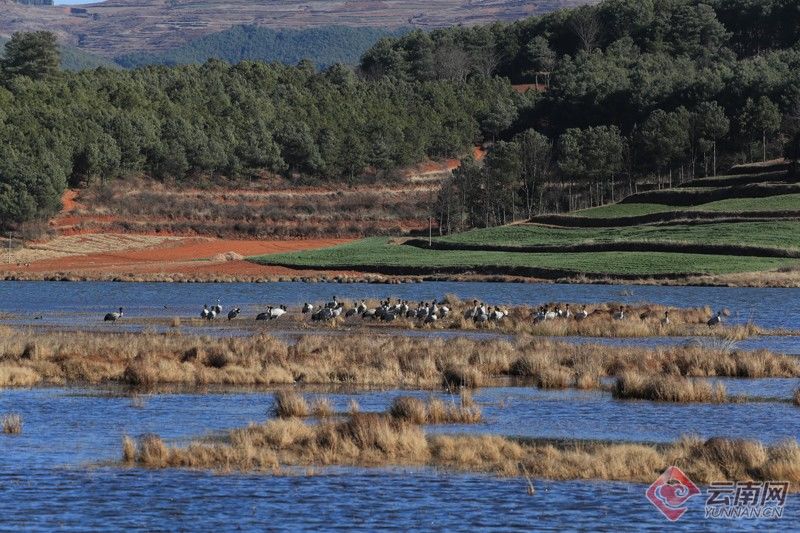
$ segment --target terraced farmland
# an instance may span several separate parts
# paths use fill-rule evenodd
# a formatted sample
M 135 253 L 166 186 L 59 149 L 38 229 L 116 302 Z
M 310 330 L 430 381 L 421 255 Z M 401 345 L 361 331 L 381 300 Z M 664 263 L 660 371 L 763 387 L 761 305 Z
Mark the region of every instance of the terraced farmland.
M 469 273 L 539 277 L 554 279 L 581 277 L 628 280 L 688 278 L 698 276 L 782 270 L 786 272 L 800 267 L 800 193 L 768 195 L 772 190 L 781 193 L 797 187 L 787 171 L 766 173 L 754 166 L 752 175 L 744 168 L 739 175 L 720 178 L 723 188 L 708 187 L 708 180 L 697 180 L 698 185 L 655 191 L 641 196 L 664 198 L 665 203 L 636 203 L 627 199 L 617 204 L 565 215 L 536 217 L 528 223 L 483 229 L 436 238 L 429 244 L 426 239 L 391 240 L 384 238 L 366 239 L 334 248 L 254 258 L 259 263 L 305 268 L 358 270 L 391 274 L 458 274 Z M 692 196 L 713 201 L 692 204 Z M 730 180 L 740 180 L 746 185 L 730 185 Z

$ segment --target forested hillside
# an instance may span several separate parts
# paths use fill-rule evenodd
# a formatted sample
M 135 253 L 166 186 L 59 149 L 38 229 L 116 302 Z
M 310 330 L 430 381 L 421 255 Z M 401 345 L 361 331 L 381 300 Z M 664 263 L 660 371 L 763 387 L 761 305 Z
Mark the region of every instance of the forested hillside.
M 104 57 L 89 53 L 74 47 L 63 45 L 59 45 L 60 55 L 60 67 L 66 70 L 75 71 L 97 68 L 98 67 L 117 68 L 118 66 L 115 62 L 110 59 Z M 8 40 L 0 36 L 0 59 L 4 54 L 4 45 Z
M 663 187 L 715 173 L 733 163 L 766 159 L 800 153 L 800 12 L 793 1 L 608 0 L 596 6 L 566 10 L 509 24 L 451 28 L 382 39 L 364 54 L 358 71 L 337 65 L 318 73 L 308 61 L 294 67 L 247 62 L 232 66 L 214 60 L 198 66 L 149 67 L 133 71 L 43 72 L 3 63 L 0 172 L 2 216 L 4 223 L 44 216 L 53 211 L 65 183 L 94 183 L 136 173 L 181 182 L 278 173 L 298 179 L 353 180 L 363 176 L 384 177 L 394 168 L 427 158 L 467 153 L 470 143 L 485 143 L 490 149 L 484 163 L 466 161 L 442 188 L 436 213 L 443 231 L 501 224 L 547 211 L 562 211 L 603 204 L 637 191 Z M 539 90 L 516 94 L 508 81 L 539 84 Z M 17 53 L 19 62 L 31 57 Z
M 514 23 L 413 33 L 398 39 L 384 39 L 364 55 L 361 68 L 374 79 L 466 80 L 476 72 L 509 78 L 518 83 L 538 82 L 546 88 L 533 105 L 518 110 L 517 119 L 500 133 L 485 165 L 465 165 L 441 193 L 440 221 L 451 230 L 499 224 L 543 211 L 565 210 L 608 202 L 644 187 L 658 187 L 709 174 L 732 163 L 798 154 L 800 120 L 800 10 L 793 0 L 642 0 L 608 0 L 596 6 L 562 11 Z
M 368 170 L 373 179 L 384 178 L 391 169 L 430 157 L 450 157 L 463 153 L 481 138 L 497 103 L 513 107 L 516 97 L 507 81 L 478 77 L 466 84 L 438 81 L 362 80 L 349 69 L 338 65 L 319 73 L 306 61 L 295 67 L 246 61 L 234 66 L 215 60 L 199 66 L 149 67 L 132 71 L 100 69 L 75 73 L 57 71 L 58 55 L 52 34 L 18 34 L 9 44 L 2 68 L 0 99 L 0 220 L 6 224 L 49 216 L 59 208 L 61 194 L 67 183 L 74 185 L 98 183 L 133 174 L 195 186 L 200 182 L 213 183 L 218 176 L 229 178 L 273 173 L 318 180 L 350 180 L 361 177 Z
M 341 26 L 301 29 L 277 30 L 252 26 L 238 26 L 233 28 L 196 39 L 182 46 L 162 52 L 128 54 L 116 57 L 115 61 L 123 67 L 130 68 L 153 64 L 176 65 L 180 64 L 201 63 L 211 58 L 237 63 L 245 60 L 276 61 L 294 65 L 304 59 L 309 59 L 319 68 L 325 68 L 334 64 L 357 64 L 363 53 L 383 37 L 405 34 L 408 29 L 358 28 Z

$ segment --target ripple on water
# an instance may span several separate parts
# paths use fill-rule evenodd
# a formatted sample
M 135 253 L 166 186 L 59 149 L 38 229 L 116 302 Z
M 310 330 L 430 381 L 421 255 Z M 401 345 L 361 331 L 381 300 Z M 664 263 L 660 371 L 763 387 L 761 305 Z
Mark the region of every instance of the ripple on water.
M 15 411 L 23 415 L 25 426 L 21 436 L 0 438 L 0 529 L 51 530 L 126 529 L 149 530 L 172 529 L 230 529 L 234 523 L 244 529 L 325 529 L 352 526 L 371 531 L 381 529 L 563 529 L 565 524 L 577 529 L 653 528 L 663 528 L 663 520 L 644 498 L 645 486 L 625 483 L 536 481 L 537 495 L 528 497 L 523 480 L 418 469 L 319 469 L 314 476 L 226 475 L 187 471 L 157 471 L 89 466 L 92 462 L 119 458 L 122 436 L 154 432 L 179 443 L 196 436 L 264 420 L 273 400 L 270 393 L 172 394 L 145 397 L 141 408 L 122 395 L 94 394 L 92 390 L 33 389 L 1 391 L 0 413 Z M 434 430 L 491 432 L 577 438 L 625 438 L 633 440 L 669 440 L 686 428 L 714 432 L 728 425 L 759 436 L 758 417 L 778 421 L 764 425 L 764 440 L 775 440 L 789 425 L 776 404 L 733 404 L 729 406 L 678 406 L 636 402 L 615 402 L 603 393 L 506 388 L 476 390 L 488 422 L 478 426 L 438 428 Z M 400 393 L 427 397 L 429 392 L 370 391 L 352 395 L 330 394 L 337 409 L 344 410 L 350 398 L 356 397 L 364 410 L 381 411 Z M 703 527 L 701 500 L 695 499 L 679 528 Z M 800 502 L 792 495 L 784 519 L 796 524 L 800 517 Z M 725 528 L 753 528 L 755 523 L 725 523 Z
M 728 308 L 732 313 L 730 323 L 745 323 L 751 321 L 763 327 L 772 329 L 800 327 L 796 319 L 800 314 L 800 289 L 640 286 L 576 284 L 565 285 L 545 284 L 447 282 L 432 282 L 392 285 L 374 284 L 302 283 L 239 283 L 215 284 L 79 282 L 74 283 L 2 281 L 0 285 L 0 300 L 3 304 L 2 312 L 32 316 L 53 313 L 89 313 L 100 316 L 122 305 L 130 317 L 171 316 L 196 316 L 203 304 L 212 304 L 219 299 L 223 305 L 258 308 L 270 304 L 300 305 L 305 301 L 326 301 L 335 294 L 341 298 L 385 298 L 389 296 L 416 301 L 440 298 L 446 294 L 454 294 L 465 300 L 477 299 L 496 304 L 537 306 L 552 301 L 564 301 L 589 304 L 614 301 L 627 304 L 647 302 L 677 307 L 709 306 L 715 309 Z

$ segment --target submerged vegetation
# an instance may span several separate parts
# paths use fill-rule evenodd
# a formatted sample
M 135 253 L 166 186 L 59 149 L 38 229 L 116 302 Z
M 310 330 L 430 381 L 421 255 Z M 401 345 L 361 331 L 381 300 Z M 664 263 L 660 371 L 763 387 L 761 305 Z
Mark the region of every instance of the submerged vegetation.
M 425 466 L 454 470 L 484 472 L 506 476 L 531 476 L 558 480 L 577 479 L 617 480 L 649 483 L 670 465 L 679 466 L 694 482 L 707 483 L 723 479 L 786 480 L 795 488 L 800 479 L 800 448 L 795 440 L 771 446 L 752 441 L 714 438 L 705 440 L 687 436 L 674 443 L 663 445 L 569 441 L 561 442 L 534 441 L 489 435 L 475 436 L 426 435 L 420 426 L 406 420 L 379 414 L 354 414 L 341 421 L 328 421 L 309 426 L 298 419 L 274 420 L 233 431 L 221 442 L 197 441 L 185 448 L 169 447 L 155 435 L 145 436 L 136 442 L 126 437 L 123 443 L 123 462 L 150 468 L 193 468 L 229 471 L 277 471 L 286 466 L 348 465 L 363 466 Z
M 22 433 L 22 424 L 23 426 L 22 417 L 18 414 L 13 413 L 3 416 L 2 423 L 2 433 L 7 434 L 14 435 Z

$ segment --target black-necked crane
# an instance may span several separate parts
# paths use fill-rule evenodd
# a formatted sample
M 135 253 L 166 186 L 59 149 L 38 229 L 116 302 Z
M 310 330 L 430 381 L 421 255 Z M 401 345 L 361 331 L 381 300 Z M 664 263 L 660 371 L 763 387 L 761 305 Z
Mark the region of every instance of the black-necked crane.
M 588 312 L 586 306 L 584 305 L 579 312 L 575 314 L 575 319 L 578 320 L 583 320 L 587 318 L 588 316 Z
M 666 310 L 663 317 L 660 322 L 662 326 L 666 326 L 670 324 L 669 311 L 670 310 Z
M 722 323 L 722 312 L 718 311 L 716 315 L 709 319 L 707 322 L 708 327 L 711 328 L 716 326 Z
M 270 320 L 279 318 L 284 315 L 287 311 L 287 307 L 285 305 L 281 305 L 277 307 L 270 307 L 269 316 L 270 314 Z
M 122 317 L 124 313 L 123 312 L 123 308 L 121 307 L 115 312 L 107 313 L 104 318 L 104 321 L 107 321 L 114 322 Z
M 216 304 L 215 305 L 211 307 L 211 311 L 213 312 L 215 316 L 220 315 L 222 314 L 223 310 L 223 309 L 220 303 L 220 300 L 218 299 Z
M 308 313 L 313 312 L 315 306 L 306 302 L 303 306 L 302 311 L 303 315 Z
M 237 317 L 240 313 L 240 308 L 236 307 L 238 308 L 235 308 L 230 311 L 229 312 L 227 316 L 228 320 L 232 320 Z
M 200 317 L 204 319 L 209 319 L 211 312 L 212 311 L 208 308 L 207 304 L 204 304 L 203 309 L 200 314 Z
M 613 319 L 616 320 L 623 320 L 625 317 L 625 312 L 623 307 L 619 307 L 619 309 L 613 313 Z

